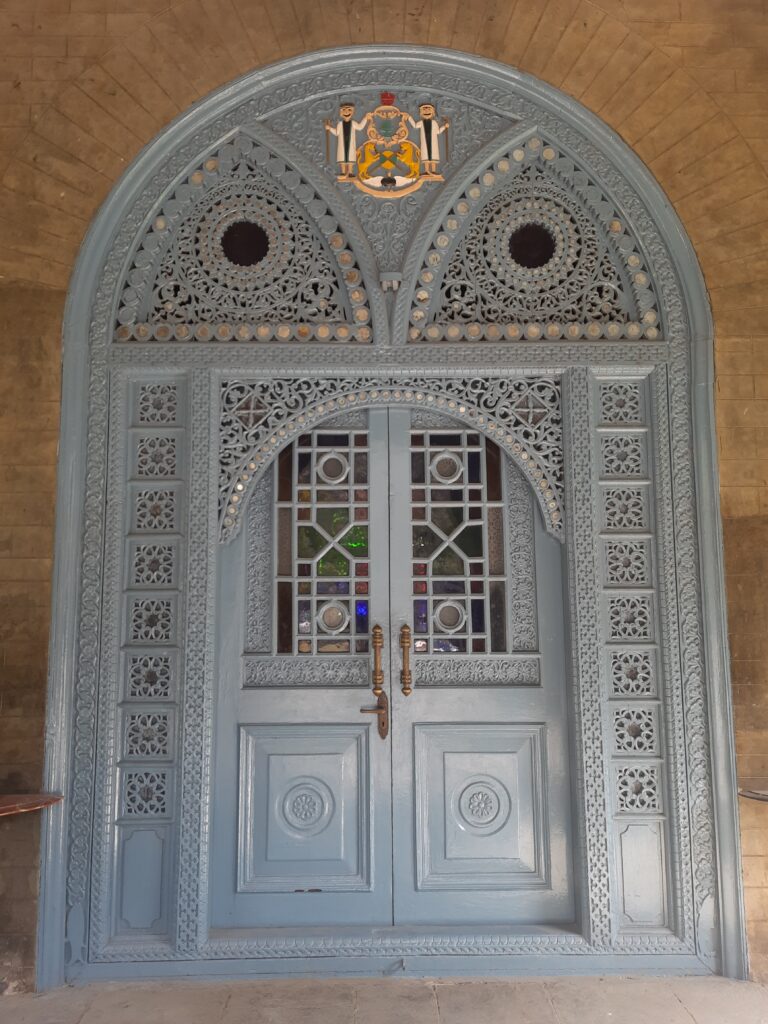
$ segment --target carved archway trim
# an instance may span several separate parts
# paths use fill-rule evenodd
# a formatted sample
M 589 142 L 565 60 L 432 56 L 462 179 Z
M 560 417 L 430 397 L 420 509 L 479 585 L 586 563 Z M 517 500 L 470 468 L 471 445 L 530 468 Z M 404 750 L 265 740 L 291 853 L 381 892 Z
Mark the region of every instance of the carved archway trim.
M 220 540 L 227 542 L 238 534 L 249 495 L 277 453 L 299 433 L 311 428 L 331 414 L 373 406 L 404 405 L 448 414 L 490 437 L 515 461 L 534 490 L 548 531 L 563 541 L 563 452 L 560 378 L 556 377 L 473 377 L 423 376 L 404 378 L 373 374 L 354 377 L 286 378 L 257 381 L 227 380 L 221 386 L 219 449 L 220 485 Z

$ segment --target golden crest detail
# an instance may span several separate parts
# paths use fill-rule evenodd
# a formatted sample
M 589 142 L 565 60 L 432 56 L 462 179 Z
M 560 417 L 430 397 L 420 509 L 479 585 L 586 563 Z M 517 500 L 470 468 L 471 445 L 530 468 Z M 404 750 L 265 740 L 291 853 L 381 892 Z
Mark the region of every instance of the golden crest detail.
M 381 92 L 381 104 L 356 120 L 354 103 L 347 101 L 340 104 L 338 121 L 326 120 L 326 160 L 331 163 L 331 136 L 335 137 L 335 157 L 338 181 L 352 183 L 368 194 L 381 198 L 396 198 L 413 192 L 429 181 L 443 181 L 439 164 L 449 153 L 449 119 L 439 120 L 433 102 L 425 101 L 420 104 L 418 120 L 396 106 L 394 93 Z

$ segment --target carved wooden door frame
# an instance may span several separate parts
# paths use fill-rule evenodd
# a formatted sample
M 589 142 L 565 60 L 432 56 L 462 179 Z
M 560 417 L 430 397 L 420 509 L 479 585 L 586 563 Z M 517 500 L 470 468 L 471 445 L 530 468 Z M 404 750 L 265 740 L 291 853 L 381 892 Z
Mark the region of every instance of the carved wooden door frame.
M 402 956 L 413 973 L 451 973 L 464 955 L 463 971 L 523 973 L 576 954 L 573 970 L 683 970 L 746 976 L 712 395 L 712 326 L 704 285 L 692 248 L 666 199 L 639 160 L 603 123 L 564 95 L 508 67 L 449 51 L 418 47 L 358 47 L 305 56 L 259 71 L 212 95 L 178 119 L 126 171 L 88 233 L 70 289 L 64 332 L 64 378 L 45 785 L 67 796 L 45 819 L 38 952 L 38 985 L 48 988 L 70 978 L 139 976 L 149 960 L 170 974 L 211 970 L 223 959 L 269 974 L 304 968 L 319 954 L 365 959 L 372 974 Z M 365 937 L 210 939 L 206 917 L 207 800 L 211 704 L 211 567 L 216 547 L 234 531 L 253 479 L 301 425 L 351 407 L 377 404 L 428 407 L 465 419 L 507 449 L 535 490 L 547 527 L 565 540 L 569 568 L 577 730 L 575 764 L 581 816 L 581 922 L 573 933 Z M 175 308 L 158 254 L 173 251 L 174 267 L 195 258 L 185 217 L 208 188 L 223 207 L 276 217 L 313 249 L 338 312 L 332 322 L 311 321 L 300 302 L 285 324 L 270 323 L 256 296 L 245 296 L 248 313 L 239 323 L 215 315 L 219 285 L 193 296 L 186 320 Z M 419 190 L 411 207 L 351 198 L 325 173 L 310 119 L 349 89 L 366 96 L 387 85 L 409 95 L 427 90 L 453 109 L 459 147 L 442 191 Z M 560 316 L 575 299 L 552 286 L 558 315 L 536 320 L 517 307 L 504 318 L 459 316 L 442 300 L 452 275 L 475 286 L 485 272 L 464 242 L 480 223 L 490 239 L 515 202 L 522 168 L 546 204 L 554 233 L 594 238 L 607 312 L 579 323 Z M 112 897 L 119 822 L 142 819 L 165 835 L 163 884 L 173 895 L 162 934 L 124 941 L 116 935 Z M 150 653 L 159 636 L 170 646 L 167 700 L 159 714 L 178 741 L 154 776 L 130 762 L 127 690 L 145 639 Z M 663 927 L 633 927 L 617 851 L 649 815 L 660 822 Z M 136 518 L 155 514 L 177 516 L 164 591 L 155 594 L 134 534 Z M 246 194 L 231 182 L 236 168 L 261 186 Z M 195 246 L 212 245 L 202 206 Z M 635 763 L 638 736 L 658 757 Z M 339 974 L 354 966 L 339 958 L 330 963 Z M 574 217 L 562 215 L 570 196 Z

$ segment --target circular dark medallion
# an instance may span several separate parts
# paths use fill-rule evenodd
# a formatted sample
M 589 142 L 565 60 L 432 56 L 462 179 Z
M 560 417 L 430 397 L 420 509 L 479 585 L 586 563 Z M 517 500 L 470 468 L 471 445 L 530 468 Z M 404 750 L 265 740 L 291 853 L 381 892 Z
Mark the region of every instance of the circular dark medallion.
M 555 240 L 551 233 L 541 225 L 534 222 L 522 225 L 512 232 L 509 238 L 509 252 L 512 259 L 520 266 L 531 269 L 542 267 L 550 261 L 555 251 Z
M 269 247 L 269 240 L 266 231 L 259 225 L 251 221 L 237 221 L 226 228 L 221 238 L 221 245 L 225 256 L 232 263 L 238 266 L 254 266 L 260 262 L 266 257 Z

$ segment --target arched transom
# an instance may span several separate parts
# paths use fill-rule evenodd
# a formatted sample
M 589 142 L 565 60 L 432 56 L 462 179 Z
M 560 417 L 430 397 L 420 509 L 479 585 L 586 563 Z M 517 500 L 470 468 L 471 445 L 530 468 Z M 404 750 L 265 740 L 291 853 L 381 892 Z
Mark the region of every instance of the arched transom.
M 556 377 L 538 378 L 514 377 L 410 377 L 405 381 L 396 377 L 370 375 L 361 377 L 288 378 L 254 381 L 231 380 L 222 384 L 220 415 L 219 463 L 220 469 L 220 537 L 226 542 L 238 533 L 246 500 L 255 483 L 278 452 L 298 434 L 339 411 L 372 406 L 404 405 L 447 413 L 492 438 L 522 469 L 534 489 L 549 531 L 562 539 L 563 503 L 563 460 L 560 380 Z

